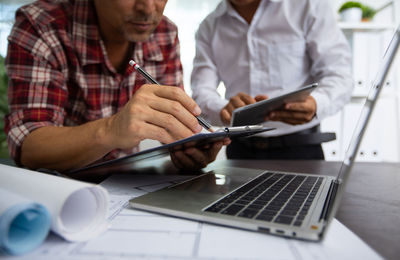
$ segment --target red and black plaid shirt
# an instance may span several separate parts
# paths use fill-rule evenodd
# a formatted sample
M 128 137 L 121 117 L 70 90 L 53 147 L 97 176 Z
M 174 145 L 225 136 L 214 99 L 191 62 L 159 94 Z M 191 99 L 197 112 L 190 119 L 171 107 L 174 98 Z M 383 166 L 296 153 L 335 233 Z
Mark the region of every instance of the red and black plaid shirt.
M 146 83 L 144 78 L 128 67 L 123 75 L 116 72 L 108 59 L 104 45 L 100 35 L 93 1 L 87 0 L 41 0 L 23 7 L 17 11 L 15 24 L 10 35 L 6 65 L 9 78 L 9 87 L 8 94 L 10 113 L 5 119 L 5 130 L 8 135 L 8 144 L 11 156 L 19 163 L 21 145 L 27 135 L 39 127 L 48 126 L 74 126 L 113 115 L 124 106 L 140 86 Z M 180 59 L 178 35 L 176 26 L 165 16 L 148 41 L 136 43 L 131 57 L 163 85 L 167 85 L 183 87 L 182 67 Z M 115 151 L 106 158 L 109 159 L 125 155 L 123 151 Z

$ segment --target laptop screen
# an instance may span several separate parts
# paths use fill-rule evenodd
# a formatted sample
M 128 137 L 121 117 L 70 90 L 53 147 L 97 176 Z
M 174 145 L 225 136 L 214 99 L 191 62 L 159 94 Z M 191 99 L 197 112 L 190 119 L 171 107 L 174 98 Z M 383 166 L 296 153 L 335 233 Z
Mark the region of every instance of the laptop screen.
M 360 144 L 363 136 L 365 132 L 373 110 L 376 104 L 378 98 L 383 86 L 390 68 L 400 44 L 400 25 L 396 31 L 387 49 L 374 82 L 370 90 L 367 98 L 364 105 L 359 119 L 350 142 L 343 162 L 338 176 L 337 177 L 337 182 L 342 183 L 348 178 L 351 167 L 357 155 Z

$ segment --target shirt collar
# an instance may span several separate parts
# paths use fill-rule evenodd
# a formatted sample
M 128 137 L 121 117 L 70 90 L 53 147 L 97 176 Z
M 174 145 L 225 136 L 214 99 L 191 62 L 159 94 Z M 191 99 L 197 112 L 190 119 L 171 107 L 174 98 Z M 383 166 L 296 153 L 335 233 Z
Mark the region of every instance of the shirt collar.
M 224 0 L 218 5 L 215 11 L 216 16 L 221 16 L 225 14 L 232 14 L 237 12 L 233 9 L 233 8 L 229 1 L 230 0 Z M 277 2 L 281 2 L 284 0 L 260 0 L 262 1 Z
M 100 34 L 94 5 L 93 1 L 87 0 L 76 0 L 74 4 L 72 28 L 72 40 L 77 52 L 83 66 L 90 64 L 105 63 L 105 49 Z M 155 61 L 162 61 L 163 59 L 162 51 L 157 43 L 155 35 L 151 34 L 150 38 L 145 42 L 137 43 L 135 47 L 135 52 L 132 57 L 136 56 L 137 52 L 141 52 L 142 60 Z

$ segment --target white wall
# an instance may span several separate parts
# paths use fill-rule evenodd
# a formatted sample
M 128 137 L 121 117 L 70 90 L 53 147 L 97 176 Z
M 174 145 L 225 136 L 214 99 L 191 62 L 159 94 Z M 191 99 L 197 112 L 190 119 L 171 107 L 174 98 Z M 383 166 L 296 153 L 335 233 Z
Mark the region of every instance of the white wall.
M 369 23 L 351 24 L 341 23 L 341 26 L 349 29 L 344 30 L 352 46 L 353 52 L 353 72 L 355 83 L 355 88 L 351 103 L 340 113 L 326 120 L 322 123 L 322 127 L 325 131 L 334 130 L 338 133 L 338 140 L 331 143 L 324 144 L 324 150 L 328 160 L 341 160 L 344 156 L 348 144 L 350 140 L 360 112 L 373 81 L 374 80 L 386 48 L 391 40 L 394 30 L 398 25 L 400 14 L 399 0 L 395 0 L 394 5 L 377 14 L 375 18 Z M 357 160 L 362 161 L 380 161 L 397 162 L 400 160 L 399 125 L 399 98 L 400 94 L 399 77 L 399 65 L 398 58 L 393 66 L 370 122 L 360 148 Z M 382 0 L 363 1 L 362 2 L 376 8 L 384 5 L 388 1 Z M 332 3 L 336 11 L 344 1 L 333 0 Z

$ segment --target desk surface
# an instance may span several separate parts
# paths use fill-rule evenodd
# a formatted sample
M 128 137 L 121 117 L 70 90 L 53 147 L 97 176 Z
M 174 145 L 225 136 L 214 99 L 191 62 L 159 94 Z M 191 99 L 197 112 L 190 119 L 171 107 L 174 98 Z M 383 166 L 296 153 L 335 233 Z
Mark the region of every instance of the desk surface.
M 340 221 L 374 249 L 382 256 L 387 259 L 397 259 L 400 254 L 400 249 L 399 245 L 400 237 L 400 164 L 390 163 L 356 163 L 353 169 L 344 195 L 336 217 Z M 341 163 L 337 162 L 315 161 L 281 161 L 273 160 L 269 161 L 257 160 L 221 160 L 211 164 L 204 170 L 211 170 L 220 167 L 242 167 L 283 171 L 323 174 L 326 175 L 336 176 L 340 169 Z M 162 174 L 175 174 L 178 172 L 173 168 L 164 160 L 158 160 L 144 165 L 144 168 L 134 170 L 135 173 Z M 0 160 L 0 163 L 10 164 L 9 162 Z
M 398 259 L 400 252 L 399 241 L 400 243 L 400 164 L 390 163 L 356 163 L 353 169 L 346 188 L 346 191 L 338 211 L 336 218 L 356 234 L 386 259 Z M 341 163 L 337 162 L 315 161 L 273 161 L 251 160 L 227 160 L 225 161 L 217 161 L 208 166 L 207 169 L 211 169 L 223 166 L 243 167 L 287 171 L 322 174 L 327 175 L 336 176 L 340 169 Z

